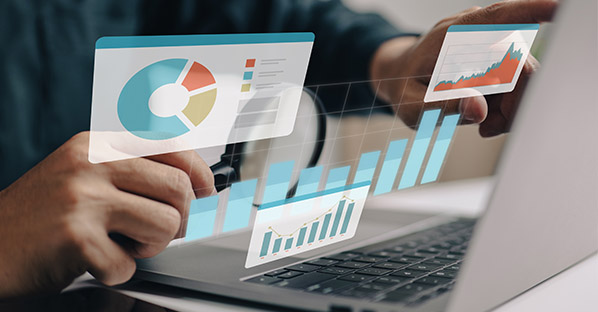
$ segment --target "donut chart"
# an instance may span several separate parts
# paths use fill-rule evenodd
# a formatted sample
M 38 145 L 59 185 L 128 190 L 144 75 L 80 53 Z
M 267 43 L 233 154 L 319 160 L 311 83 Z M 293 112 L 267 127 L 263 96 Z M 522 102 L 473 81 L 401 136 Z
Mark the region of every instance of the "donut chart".
M 134 74 L 124 86 L 119 96 L 117 111 L 120 122 L 126 130 L 138 137 L 150 140 L 164 140 L 173 138 L 189 132 L 192 128 L 200 125 L 208 116 L 215 104 L 217 93 L 215 78 L 207 68 L 198 62 L 185 59 L 167 59 L 156 62 L 145 67 Z

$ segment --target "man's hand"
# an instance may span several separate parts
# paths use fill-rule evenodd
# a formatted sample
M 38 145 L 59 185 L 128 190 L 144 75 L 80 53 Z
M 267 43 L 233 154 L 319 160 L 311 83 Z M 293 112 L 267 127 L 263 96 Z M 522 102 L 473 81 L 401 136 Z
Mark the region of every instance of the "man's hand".
M 113 285 L 127 281 L 133 274 L 135 269 L 134 258 L 152 257 L 162 251 L 175 236 L 183 231 L 182 222 L 186 219 L 191 199 L 214 194 L 213 174 L 196 152 L 182 152 L 94 165 L 88 162 L 89 133 L 81 133 L 72 138 L 0 194 L 0 298 L 62 289 L 76 277 L 87 271 L 106 284 Z
M 518 104 L 529 77 L 538 66 L 538 62 L 529 54 L 516 87 L 513 92 L 502 94 L 475 97 L 458 100 L 422 103 L 447 30 L 450 25 L 461 24 L 499 24 L 522 23 L 539 23 L 551 20 L 557 5 L 556 1 L 538 0 L 501 2 L 484 8 L 475 7 L 440 21 L 426 34 L 419 38 L 407 37 L 392 39 L 382 45 L 378 50 L 372 61 L 371 70 L 371 79 L 406 78 L 410 79 L 391 79 L 381 82 L 377 88 L 379 97 L 394 105 L 398 115 L 408 126 L 417 124 L 423 104 L 426 108 L 444 108 L 444 113 L 448 114 L 461 112 L 466 123 L 480 123 L 479 131 L 482 136 L 494 136 L 505 132 L 510 129 Z

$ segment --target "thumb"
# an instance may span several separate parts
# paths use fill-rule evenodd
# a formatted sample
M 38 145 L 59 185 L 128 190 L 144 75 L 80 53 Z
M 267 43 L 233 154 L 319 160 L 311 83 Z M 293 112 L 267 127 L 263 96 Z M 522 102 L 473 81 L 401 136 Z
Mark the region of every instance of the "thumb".
M 486 100 L 484 96 L 476 96 L 472 97 L 464 98 L 459 101 L 458 109 L 462 115 L 464 123 L 480 123 L 484 121 L 488 113 L 488 106 Z

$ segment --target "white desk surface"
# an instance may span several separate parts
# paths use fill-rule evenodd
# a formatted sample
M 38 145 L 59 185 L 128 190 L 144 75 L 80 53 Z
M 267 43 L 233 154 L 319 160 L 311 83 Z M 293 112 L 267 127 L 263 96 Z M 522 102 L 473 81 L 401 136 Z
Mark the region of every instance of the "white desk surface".
M 498 312 L 529 311 L 555 312 L 570 311 L 582 312 L 589 311 L 598 311 L 598 254 L 590 257 L 511 300 L 494 311 Z M 492 189 L 494 181 L 490 178 L 479 179 L 429 185 L 399 192 L 389 195 L 372 198 L 368 202 L 368 209 L 399 209 L 403 211 L 412 211 L 442 213 L 451 213 L 466 216 L 475 216 L 481 212 Z M 202 310 L 219 312 L 230 311 L 260 311 L 255 309 L 211 301 L 203 294 L 201 298 L 189 297 L 188 292 L 183 295 L 171 292 L 139 290 L 131 287 L 119 291 L 133 297 L 178 311 L 195 311 Z M 67 290 L 95 284 L 89 275 L 84 275 L 73 283 Z

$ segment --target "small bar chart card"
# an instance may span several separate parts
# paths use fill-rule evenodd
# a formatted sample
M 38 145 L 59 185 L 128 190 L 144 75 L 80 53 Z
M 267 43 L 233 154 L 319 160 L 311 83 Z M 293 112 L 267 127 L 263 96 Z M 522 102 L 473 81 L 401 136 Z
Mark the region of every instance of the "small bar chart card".
M 252 234 L 245 266 L 247 268 L 270 262 L 352 238 L 355 234 L 370 186 L 370 180 L 354 184 L 330 189 L 261 205 L 258 210 Z
M 536 35 L 540 24 L 489 24 L 487 25 L 453 25 L 449 27 L 433 72 L 425 97 L 423 102 L 429 102 L 491 94 L 511 92 L 515 87 Z

